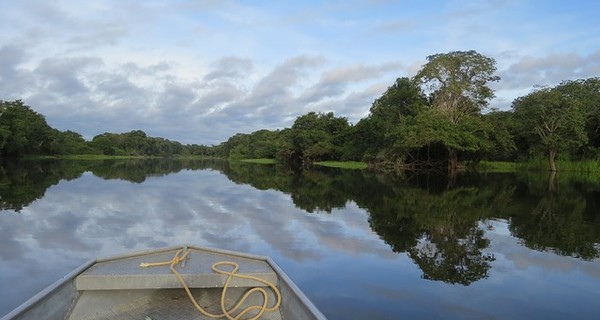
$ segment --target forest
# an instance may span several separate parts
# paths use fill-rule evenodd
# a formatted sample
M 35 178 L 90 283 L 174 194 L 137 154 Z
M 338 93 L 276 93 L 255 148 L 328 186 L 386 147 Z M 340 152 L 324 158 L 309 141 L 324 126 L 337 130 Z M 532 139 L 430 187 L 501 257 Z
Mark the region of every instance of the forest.
M 600 157 L 600 77 L 565 81 L 554 87 L 538 87 L 532 92 L 513 101 L 510 110 L 502 111 L 487 106 L 495 94 L 489 84 L 500 80 L 496 74 L 495 60 L 472 51 L 430 55 L 427 62 L 414 78 L 400 77 L 371 106 L 368 116 L 351 125 L 345 117 L 337 117 L 332 113 L 309 113 L 298 117 L 290 128 L 275 131 L 261 130 L 248 134 L 237 134 L 218 146 L 222 155 L 235 158 L 275 158 L 281 161 L 293 161 L 305 164 L 326 160 L 351 161 L 363 161 L 376 168 L 416 168 L 448 166 L 453 171 L 460 165 L 489 161 L 527 162 L 536 159 L 543 159 L 549 170 L 557 171 L 557 159 L 597 162 Z
M 34 111 L 31 107 L 26 105 L 21 100 L 5 101 L 0 101 L 0 151 L 2 158 L 21 158 L 27 156 L 87 155 L 128 156 L 156 156 L 161 157 L 193 155 L 210 155 L 213 149 L 202 145 L 184 145 L 178 142 L 158 137 L 150 137 L 144 132 L 140 130 L 135 130 L 125 133 L 105 133 L 97 135 L 90 141 L 86 141 L 81 134 L 69 130 L 65 131 L 58 130 L 48 125 L 44 116 Z
M 291 127 L 280 130 L 263 129 L 250 133 L 238 133 L 218 145 L 209 146 L 197 144 L 188 145 L 162 138 L 148 136 L 141 129 L 123 133 L 102 133 L 87 141 L 78 133 L 68 130 L 63 132 L 48 126 L 44 117 L 20 100 L 0 102 L 0 151 L 3 158 L 21 157 L 31 155 L 79 155 L 84 154 L 121 156 L 206 156 L 239 159 L 269 158 L 288 163 L 307 165 L 320 161 L 360 161 L 368 163 L 370 167 L 380 169 L 445 168 L 450 171 L 483 161 L 525 162 L 542 159 L 550 172 L 559 170 L 558 161 L 591 162 L 596 165 L 600 156 L 600 77 L 564 81 L 554 87 L 538 86 L 532 92 L 513 101 L 510 110 L 499 110 L 489 107 L 489 103 L 495 96 L 491 84 L 501 80 L 496 74 L 496 61 L 475 51 L 454 51 L 428 56 L 427 62 L 415 76 L 398 78 L 370 107 L 368 116 L 353 124 L 345 117 L 329 112 L 311 112 L 297 117 Z

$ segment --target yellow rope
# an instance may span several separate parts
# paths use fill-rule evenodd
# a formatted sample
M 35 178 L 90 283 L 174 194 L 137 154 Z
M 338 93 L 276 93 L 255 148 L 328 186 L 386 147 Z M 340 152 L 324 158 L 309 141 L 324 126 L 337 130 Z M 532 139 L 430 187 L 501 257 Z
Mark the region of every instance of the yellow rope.
M 239 265 L 235 262 L 225 261 L 216 262 L 211 267 L 213 271 L 220 274 L 228 275 L 223 287 L 220 304 L 222 314 L 214 314 L 207 311 L 197 303 L 190 290 L 187 284 L 181 275 L 174 267 L 188 257 L 190 250 L 179 249 L 175 254 L 172 260 L 168 261 L 152 263 L 141 263 L 139 267 L 148 267 L 169 265 L 171 271 L 177 278 L 185 290 L 190 300 L 199 312 L 208 317 L 213 318 L 220 318 L 225 317 L 230 320 L 239 320 L 250 311 L 258 310 L 258 313 L 254 316 L 243 320 L 255 320 L 260 318 L 264 312 L 269 312 L 277 310 L 281 303 L 281 294 L 277 287 L 269 281 L 256 277 L 248 275 L 238 274 Z M 273 291 L 276 296 L 276 302 L 274 306 L 268 308 L 268 292 L 263 288 L 259 287 L 255 287 L 249 290 L 241 297 L 236 305 L 228 309 L 225 305 L 226 294 L 230 281 L 234 278 L 240 278 L 252 280 L 267 285 Z M 235 316 L 232 316 L 254 291 L 262 294 L 263 298 L 263 304 L 250 306 L 243 309 Z M 221 270 L 217 267 L 227 265 L 233 267 L 232 271 Z

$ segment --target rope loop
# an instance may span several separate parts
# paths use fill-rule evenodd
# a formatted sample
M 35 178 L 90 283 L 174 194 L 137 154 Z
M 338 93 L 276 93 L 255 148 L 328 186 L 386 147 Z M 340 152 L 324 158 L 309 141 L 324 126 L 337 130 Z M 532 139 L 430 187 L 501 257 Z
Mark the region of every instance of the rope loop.
M 271 312 L 277 310 L 281 303 L 282 298 L 279 290 L 276 285 L 269 281 L 258 277 L 247 275 L 237 273 L 239 269 L 239 265 L 231 261 L 220 261 L 213 264 L 211 268 L 214 272 L 227 276 L 222 289 L 220 303 L 222 314 L 214 314 L 207 311 L 199 305 L 181 274 L 176 270 L 175 266 L 186 259 L 190 253 L 191 249 L 184 248 L 177 251 L 172 259 L 169 261 L 149 263 L 142 262 L 139 267 L 169 266 L 171 271 L 177 278 L 185 290 L 191 302 L 200 313 L 211 318 L 221 318 L 225 317 L 229 320 L 254 320 L 258 319 L 266 312 Z M 269 298 L 267 290 L 261 287 L 254 287 L 247 291 L 239 300 L 237 304 L 229 308 L 225 306 L 227 290 L 231 281 L 233 278 L 248 279 L 265 285 L 269 287 L 276 297 L 276 301 L 273 306 L 269 307 Z M 242 309 L 234 316 L 236 312 L 255 291 L 262 295 L 263 301 L 262 305 L 254 305 L 248 306 Z M 258 313 L 248 318 L 241 319 L 247 314 L 254 311 Z M 232 267 L 231 271 L 220 269 L 219 266 L 228 266 Z

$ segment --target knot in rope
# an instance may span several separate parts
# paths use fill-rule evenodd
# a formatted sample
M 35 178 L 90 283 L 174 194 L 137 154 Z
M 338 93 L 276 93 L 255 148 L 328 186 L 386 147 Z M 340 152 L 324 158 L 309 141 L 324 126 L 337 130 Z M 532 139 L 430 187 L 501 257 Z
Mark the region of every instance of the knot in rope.
M 176 252 L 174 257 L 169 261 L 160 262 L 152 263 L 148 263 L 144 262 L 140 263 L 140 267 L 144 267 L 161 266 L 167 265 L 174 266 L 185 260 L 190 252 L 190 249 L 186 249 L 184 253 L 184 249 L 181 249 Z M 182 257 L 180 254 L 183 253 Z

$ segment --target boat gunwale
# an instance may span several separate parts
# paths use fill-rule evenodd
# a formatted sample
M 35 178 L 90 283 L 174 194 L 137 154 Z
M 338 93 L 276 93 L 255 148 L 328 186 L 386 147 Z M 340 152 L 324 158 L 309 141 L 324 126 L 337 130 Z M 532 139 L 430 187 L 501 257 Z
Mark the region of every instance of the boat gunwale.
M 82 264 L 61 278 L 51 284 L 27 300 L 7 314 L 3 316 L 0 320 L 9 320 L 14 318 L 23 314 L 53 294 L 53 292 L 70 282 L 74 282 L 77 277 L 85 271 L 96 264 L 135 257 L 177 250 L 182 248 L 186 248 L 215 253 L 262 261 L 266 262 L 273 270 L 277 275 L 280 282 L 285 282 L 290 289 L 317 319 L 327 319 L 314 305 L 305 295 L 294 282 L 271 257 L 221 249 L 184 244 L 177 246 L 172 246 L 154 249 L 149 249 L 113 255 L 101 258 L 92 259 Z
M 149 249 L 126 253 L 114 255 L 98 259 L 94 259 L 95 263 L 101 263 L 108 262 L 116 260 L 125 259 L 147 255 L 161 253 L 178 250 L 184 248 L 194 249 L 199 251 L 203 251 L 227 255 L 256 260 L 268 261 L 269 257 L 241 252 L 206 247 L 196 246 L 195 245 L 183 244 L 184 245 L 166 247 L 154 249 Z
M 95 264 L 97 260 L 93 259 L 84 263 L 73 270 L 66 275 L 51 284 L 27 300 L 7 314 L 3 316 L 0 320 L 9 320 L 22 314 L 30 309 L 42 301 L 64 285 L 70 282 L 73 282 L 76 277 Z
M 295 283 L 283 270 L 272 258 L 266 256 L 266 260 L 273 269 L 277 274 L 280 279 L 280 282 L 285 282 L 291 290 L 298 298 L 309 310 L 317 319 L 328 320 L 305 295 Z

